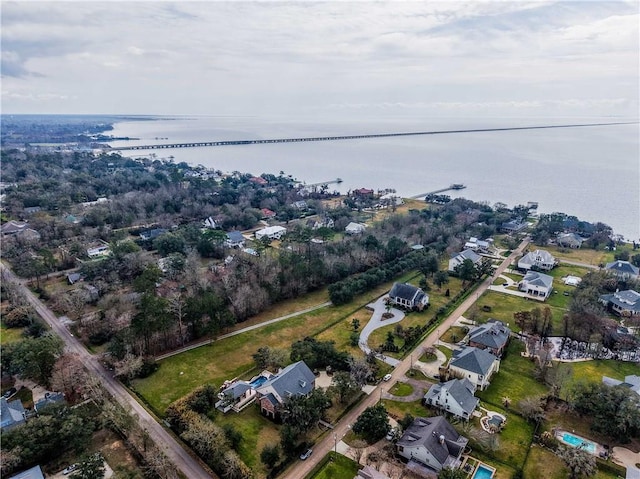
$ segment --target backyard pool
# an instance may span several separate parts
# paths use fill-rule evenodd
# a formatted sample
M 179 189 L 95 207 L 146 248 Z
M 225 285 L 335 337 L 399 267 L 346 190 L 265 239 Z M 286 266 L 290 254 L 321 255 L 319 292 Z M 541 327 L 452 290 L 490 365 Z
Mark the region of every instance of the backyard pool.
M 267 381 L 268 379 L 265 375 L 261 375 L 251 381 L 250 384 L 253 389 L 255 389 L 259 387 Z
M 495 473 L 495 469 L 488 466 L 484 464 L 480 464 L 476 470 L 472 478 L 473 479 L 491 479 Z
M 560 437 L 561 441 L 576 448 L 580 447 L 591 454 L 595 454 L 597 445 L 592 441 L 576 436 L 568 432 L 564 432 Z

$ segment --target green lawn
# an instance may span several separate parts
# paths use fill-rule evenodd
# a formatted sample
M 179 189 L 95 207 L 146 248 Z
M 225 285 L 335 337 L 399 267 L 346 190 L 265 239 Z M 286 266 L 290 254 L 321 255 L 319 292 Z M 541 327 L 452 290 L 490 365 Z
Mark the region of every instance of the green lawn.
M 411 395 L 413 392 L 413 387 L 409 384 L 401 382 L 397 382 L 389 389 L 389 393 L 395 396 L 403 397 Z
M 421 401 L 408 402 L 404 402 L 388 400 L 382 400 L 383 403 L 390 416 L 397 420 L 402 419 L 406 414 L 410 414 L 414 417 L 430 417 L 435 415 L 437 413 L 432 412 L 421 404 Z
M 537 479 L 541 478 L 550 479 L 564 479 L 568 477 L 568 470 L 563 461 L 550 451 L 538 446 L 534 446 L 531 450 L 524 468 L 523 479 Z M 604 471 L 599 469 L 594 476 L 590 476 L 594 479 L 618 479 L 620 476 L 612 472 Z
M 443 342 L 452 343 L 456 343 L 462 340 L 466 335 L 468 331 L 468 328 L 466 328 L 455 326 L 450 327 L 440 338 Z
M 331 451 L 327 458 L 323 459 L 324 462 L 319 470 L 312 472 L 306 479 L 352 479 L 357 473 L 360 467 L 356 462 L 340 454 L 335 454 Z
M 0 345 L 4 346 L 8 344 L 20 341 L 23 337 L 22 334 L 25 328 L 8 328 L 4 323 L 0 323 Z
M 603 376 L 611 377 L 615 379 L 624 380 L 624 376 L 638 374 L 638 365 L 635 363 L 610 360 L 595 360 L 593 361 L 588 361 L 569 363 L 564 363 L 571 368 L 572 373 L 567 383 L 563 388 L 561 397 L 565 397 L 575 383 L 587 381 L 594 382 L 600 382 Z
M 512 339 L 509 344 L 506 355 L 501 362 L 499 372 L 492 377 L 490 386 L 484 391 L 478 391 L 476 395 L 483 401 L 499 407 L 502 405 L 502 397 L 509 397 L 511 400 L 511 407 L 516 408 L 519 401 L 529 396 L 537 396 L 544 395 L 547 391 L 547 387 L 533 379 L 534 363 L 528 359 L 522 357 L 520 353 L 525 350 L 522 342 Z

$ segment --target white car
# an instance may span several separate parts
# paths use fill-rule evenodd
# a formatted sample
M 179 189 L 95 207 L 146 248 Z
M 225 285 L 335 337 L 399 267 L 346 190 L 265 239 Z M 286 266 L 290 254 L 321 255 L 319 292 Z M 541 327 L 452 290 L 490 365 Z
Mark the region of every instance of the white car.
M 393 374 L 387 373 L 389 374 L 386 374 L 383 378 L 384 381 L 389 381 L 391 379 L 392 375 Z
M 76 464 L 71 464 L 63 470 L 63 474 L 66 475 L 70 474 L 71 473 L 77 469 L 78 465 Z

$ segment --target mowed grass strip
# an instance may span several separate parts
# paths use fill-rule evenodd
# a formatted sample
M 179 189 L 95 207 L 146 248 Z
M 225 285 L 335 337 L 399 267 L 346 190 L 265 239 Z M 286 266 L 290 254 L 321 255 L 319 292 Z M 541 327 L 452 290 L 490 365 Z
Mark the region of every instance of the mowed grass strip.
M 317 472 L 307 476 L 307 479 L 352 479 L 357 473 L 360 468 L 359 464 L 347 457 L 340 454 L 337 454 L 330 452 L 324 463 Z
M 23 334 L 24 328 L 8 328 L 4 323 L 0 323 L 0 345 L 4 346 L 13 343 L 18 342 L 23 339 L 24 339 Z

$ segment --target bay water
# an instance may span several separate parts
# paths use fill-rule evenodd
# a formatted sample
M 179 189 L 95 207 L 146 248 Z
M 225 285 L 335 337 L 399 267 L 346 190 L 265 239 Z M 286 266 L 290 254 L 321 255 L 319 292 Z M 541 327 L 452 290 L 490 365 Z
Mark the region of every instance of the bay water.
M 128 151 L 121 151 L 124 156 L 166 158 L 228 172 L 286 174 L 308 184 L 341 178 L 343 183 L 330 185 L 329 189 L 344 193 L 355 188 L 394 189 L 402 196 L 408 197 L 440 189 L 454 183 L 464 183 L 467 189 L 445 193 L 491 204 L 499 202 L 512 206 L 538 201 L 540 213 L 560 211 L 587 221 L 606 223 L 628 240 L 640 240 L 640 132 L 638 123 L 551 129 L 473 132 L 435 135 L 372 138 L 345 140 Z M 172 117 L 118 122 L 109 134 L 139 138 L 135 140 L 111 142 L 111 146 L 122 146 L 205 141 L 266 139 L 450 130 L 615 122 L 621 120 L 596 118 L 557 118 L 546 120 L 538 118 L 494 119 L 481 118 L 360 120 L 304 121 L 247 117 Z

